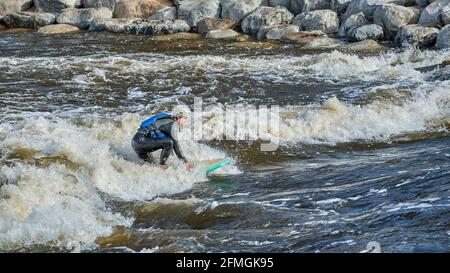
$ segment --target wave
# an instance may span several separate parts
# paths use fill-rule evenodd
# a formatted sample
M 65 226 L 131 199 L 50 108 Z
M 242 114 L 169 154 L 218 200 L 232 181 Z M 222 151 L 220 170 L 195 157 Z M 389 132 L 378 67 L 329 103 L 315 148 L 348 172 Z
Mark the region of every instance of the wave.
M 22 73 L 45 73 L 51 79 L 55 79 L 64 83 L 86 85 L 104 82 L 143 80 L 152 75 L 164 78 L 174 79 L 176 83 L 180 78 L 203 77 L 205 81 L 212 82 L 228 77 L 245 76 L 261 80 L 273 82 L 293 82 L 314 78 L 341 82 L 356 81 L 372 81 L 407 78 L 412 79 L 422 79 L 423 74 L 417 69 L 440 64 L 450 59 L 450 51 L 446 50 L 436 51 L 422 51 L 414 49 L 410 49 L 402 52 L 392 51 L 373 56 L 360 56 L 353 54 L 336 51 L 325 53 L 298 56 L 272 55 L 259 56 L 233 55 L 229 56 L 203 55 L 194 55 L 180 56 L 157 53 L 126 54 L 114 55 L 95 54 L 87 56 L 41 57 L 28 57 L 24 58 L 10 57 L 0 57 L 0 67 L 6 75 L 18 75 Z M 181 76 L 179 70 L 184 71 Z
M 66 120 L 46 117 L 32 118 L 18 124 L 5 123 L 0 125 L 0 152 L 2 165 L 0 173 L 7 180 L 0 190 L 0 245 L 22 242 L 33 244 L 53 242 L 64 243 L 73 240 L 92 244 L 95 238 L 109 234 L 116 225 L 130 226 L 132 220 L 109 210 L 100 196 L 101 192 L 121 200 L 148 200 L 158 196 L 181 192 L 192 187 L 194 183 L 207 180 L 204 170 L 200 165 L 191 172 L 185 171 L 174 156 L 167 161 L 170 167 L 167 171 L 144 164 L 137 157 L 131 147 L 130 140 L 141 119 L 138 114 L 123 114 L 117 122 L 98 119 L 90 120 Z M 194 162 L 198 162 L 226 158 L 225 152 L 182 138 L 182 146 L 186 156 Z M 240 173 L 236 166 L 223 167 L 222 173 Z

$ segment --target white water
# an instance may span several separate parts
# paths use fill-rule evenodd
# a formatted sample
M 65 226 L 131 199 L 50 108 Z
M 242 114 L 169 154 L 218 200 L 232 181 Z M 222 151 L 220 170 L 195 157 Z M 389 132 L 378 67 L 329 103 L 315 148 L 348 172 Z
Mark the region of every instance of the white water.
M 37 151 L 30 160 L 37 160 L 52 157 L 64 158 L 69 164 L 61 164 L 56 161 L 48 166 L 29 165 L 21 162 L 11 166 L 3 165 L 0 171 L 8 180 L 8 184 L 1 188 L 0 211 L 0 245 L 15 241 L 23 241 L 27 243 L 46 243 L 51 240 L 65 242 L 73 240 L 88 243 L 92 242 L 98 237 L 110 234 L 114 225 L 130 225 L 130 219 L 110 213 L 99 195 L 99 191 L 123 200 L 148 200 L 158 195 L 176 193 L 189 189 L 195 183 L 207 180 L 204 169 L 200 166 L 191 172 L 185 171 L 175 157 L 171 157 L 168 163 L 171 167 L 167 170 L 149 166 L 139 160 L 130 146 L 130 140 L 140 121 L 140 116 L 131 114 L 124 114 L 118 124 L 107 121 L 96 121 L 78 125 L 61 119 L 35 118 L 15 126 L 4 124 L 0 126 L 1 145 L 0 152 L 6 156 L 19 150 Z M 204 145 L 197 144 L 187 139 L 181 139 L 186 156 L 194 162 L 225 158 L 224 153 Z M 238 173 L 237 167 L 227 166 L 221 172 L 230 173 Z

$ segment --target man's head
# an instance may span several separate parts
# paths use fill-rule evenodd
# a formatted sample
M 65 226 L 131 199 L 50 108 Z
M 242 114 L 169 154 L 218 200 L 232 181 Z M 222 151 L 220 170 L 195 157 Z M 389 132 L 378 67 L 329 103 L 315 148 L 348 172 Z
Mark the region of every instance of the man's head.
M 173 108 L 172 113 L 172 117 L 174 117 L 177 124 L 181 126 L 185 125 L 187 122 L 187 118 L 189 117 L 190 111 L 187 107 L 179 106 L 177 106 Z

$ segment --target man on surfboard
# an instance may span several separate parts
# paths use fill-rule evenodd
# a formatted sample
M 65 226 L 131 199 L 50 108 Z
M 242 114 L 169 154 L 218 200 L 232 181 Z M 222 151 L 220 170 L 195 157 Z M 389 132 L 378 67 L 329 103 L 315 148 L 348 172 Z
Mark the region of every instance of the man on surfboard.
M 134 150 L 140 158 L 148 162 L 153 162 L 153 157 L 149 154 L 161 149 L 162 150 L 160 155 L 159 166 L 165 170 L 167 167 L 166 162 L 173 150 L 178 158 L 184 162 L 184 166 L 187 170 L 191 170 L 192 166 L 185 157 L 180 147 L 177 137 L 177 132 L 181 126 L 185 125 L 187 121 L 187 111 L 184 109 L 178 108 L 180 109 L 174 109 L 173 113 L 170 115 L 166 113 L 159 113 L 142 122 L 139 129 L 132 139 L 132 146 Z

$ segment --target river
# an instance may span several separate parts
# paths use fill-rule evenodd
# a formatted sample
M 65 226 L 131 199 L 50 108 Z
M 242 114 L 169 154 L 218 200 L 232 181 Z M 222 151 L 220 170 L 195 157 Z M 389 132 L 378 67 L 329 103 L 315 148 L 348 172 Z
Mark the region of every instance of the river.
M 297 46 L 277 43 L 192 40 L 157 41 L 148 36 L 139 36 L 92 33 L 44 36 L 33 33 L 1 33 L 0 42 L 0 252 L 65 252 L 76 246 L 83 252 L 364 252 L 369 242 L 377 242 L 384 252 L 450 251 L 450 77 L 439 77 L 450 58 L 450 51 L 408 49 L 373 52 L 325 51 L 305 51 Z M 141 162 L 131 148 L 130 141 L 141 121 L 156 111 L 166 111 L 179 104 L 192 107 L 195 97 L 203 99 L 204 116 L 202 120 L 206 134 L 214 134 L 220 110 L 233 105 L 279 105 L 280 132 L 267 129 L 262 135 L 280 140 L 278 149 L 271 152 L 260 152 L 261 140 L 241 141 L 180 139 L 186 157 L 195 162 L 211 162 L 229 157 L 235 161 L 207 178 L 201 167 L 186 173 L 173 155 L 169 161 L 170 168 L 165 171 Z M 250 124 L 240 129 L 247 135 L 255 135 L 258 120 L 250 118 Z M 237 114 L 253 116 L 261 110 L 244 110 Z

